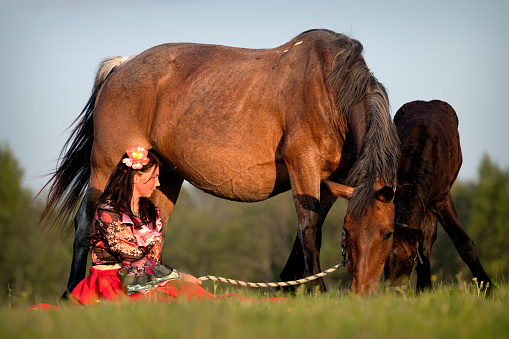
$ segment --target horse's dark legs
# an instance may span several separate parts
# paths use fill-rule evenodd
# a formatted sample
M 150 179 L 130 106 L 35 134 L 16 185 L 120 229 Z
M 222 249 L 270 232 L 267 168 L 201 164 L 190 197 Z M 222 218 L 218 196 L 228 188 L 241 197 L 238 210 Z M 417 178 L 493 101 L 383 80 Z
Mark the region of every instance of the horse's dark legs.
M 302 245 L 301 241 L 298 235 L 296 236 L 293 247 L 289 257 L 280 275 L 279 280 L 282 281 L 290 281 L 299 279 L 304 276 L 304 257 Z M 289 287 L 284 290 L 294 291 L 295 287 Z
M 304 258 L 304 275 L 308 276 L 316 274 L 321 271 L 319 253 L 320 251 L 322 238 L 321 226 L 319 220 L 319 202 L 308 196 L 308 200 L 313 200 L 312 204 L 309 202 L 304 205 L 305 207 L 313 206 L 311 211 L 307 210 L 303 221 L 301 221 L 302 211 L 301 213 L 297 212 L 300 221 L 299 222 L 298 237 L 302 243 Z M 324 292 L 326 289 L 322 278 L 315 281 L 314 285 L 319 286 L 319 290 Z M 310 286 L 307 290 L 313 290 Z
M 485 286 L 488 282 L 489 284 L 488 292 L 496 288 L 484 270 L 480 262 L 477 251 L 473 242 L 460 223 L 454 203 L 450 194 L 450 192 L 444 200 L 437 204 L 435 214 L 445 230 L 453 242 L 462 260 L 466 263 L 473 275 L 479 283 L 483 281 Z
M 85 278 L 89 247 L 89 240 L 91 221 L 87 211 L 88 200 L 89 194 L 87 193 L 84 198 L 82 203 L 75 218 L 75 232 L 73 246 L 73 257 L 71 265 L 71 271 L 66 290 L 63 294 L 61 298 L 65 300 L 79 282 Z
M 431 269 L 429 259 L 423 256 L 422 257 L 417 259 L 419 261 L 416 266 L 417 280 L 416 289 L 419 293 L 423 291 L 431 288 Z
M 421 223 L 421 229 L 423 236 L 422 241 L 418 244 L 416 269 L 417 277 L 417 282 L 416 287 L 417 291 L 422 291 L 426 289 L 430 289 L 432 287 L 431 280 L 431 270 L 430 259 L 432 247 L 437 237 L 437 219 L 431 212 L 427 211 L 424 216 L 424 218 Z
M 289 281 L 303 278 L 306 270 L 306 265 L 302 239 L 303 234 L 301 233 L 299 228 L 297 236 L 296 236 L 292 250 L 286 264 L 281 273 L 279 279 L 281 281 Z M 322 200 L 318 208 L 320 212 L 319 217 L 316 223 L 316 236 L 310 235 L 314 238 L 315 247 L 317 251 L 317 260 L 318 270 L 315 274 L 320 271 L 319 260 L 319 252 L 321 247 L 322 235 L 322 227 L 325 219 L 336 198 L 333 195 L 329 194 L 329 190 L 322 190 L 321 196 Z M 320 288 L 321 291 L 325 291 L 326 289 L 322 278 L 318 278 L 316 283 Z M 286 289 L 291 292 L 294 291 L 293 286 Z
M 295 237 L 295 242 L 293 243 L 293 247 L 289 257 L 283 270 L 279 276 L 279 281 L 288 281 L 300 279 L 304 277 L 304 251 L 302 248 L 302 243 L 298 234 Z M 321 246 L 322 230 L 322 226 L 326 216 L 330 209 L 332 205 L 324 208 L 321 215 L 317 233 L 318 251 L 320 251 Z M 287 290 L 292 291 L 295 289 L 292 287 L 288 287 Z M 321 277 L 319 280 L 323 281 Z
M 280 276 L 280 280 L 285 281 L 293 280 L 318 273 L 320 272 L 319 253 L 321 242 L 321 232 L 318 232 L 319 220 L 319 216 L 318 212 L 319 204 L 317 200 L 310 197 L 297 196 L 295 201 L 299 223 L 298 233 L 290 256 L 287 263 Z M 319 286 L 321 291 L 325 291 L 325 285 L 322 279 L 317 279 L 314 284 Z

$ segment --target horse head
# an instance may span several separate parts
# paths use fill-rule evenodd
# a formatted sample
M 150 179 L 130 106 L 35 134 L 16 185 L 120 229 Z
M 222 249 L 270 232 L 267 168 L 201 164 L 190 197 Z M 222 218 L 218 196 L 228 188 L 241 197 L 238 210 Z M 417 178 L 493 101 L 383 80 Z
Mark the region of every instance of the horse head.
M 408 286 L 410 276 L 414 267 L 418 244 L 421 240 L 423 236 L 422 231 L 414 228 L 410 228 L 407 224 L 401 223 L 396 223 L 393 239 L 393 247 L 387 259 L 385 267 L 385 284 L 391 287 L 402 286 Z
M 348 254 L 348 271 L 351 291 L 363 294 L 374 294 L 383 271 L 385 263 L 392 246 L 394 227 L 394 206 L 393 202 L 394 194 L 393 188 L 389 187 L 379 181 L 375 186 L 375 191 L 363 213 L 353 213 L 351 204 L 349 200 L 344 221 L 345 241 Z M 358 188 L 354 188 L 329 181 L 324 182 L 335 196 L 344 198 L 348 200 L 353 196 Z
M 387 286 L 406 286 L 413 269 L 418 250 L 418 245 L 422 241 L 423 235 L 421 228 L 421 221 L 425 216 L 425 209 L 416 185 L 402 184 L 396 191 L 394 200 L 395 206 L 395 230 L 393 240 L 393 245 L 386 262 L 385 273 L 385 281 Z

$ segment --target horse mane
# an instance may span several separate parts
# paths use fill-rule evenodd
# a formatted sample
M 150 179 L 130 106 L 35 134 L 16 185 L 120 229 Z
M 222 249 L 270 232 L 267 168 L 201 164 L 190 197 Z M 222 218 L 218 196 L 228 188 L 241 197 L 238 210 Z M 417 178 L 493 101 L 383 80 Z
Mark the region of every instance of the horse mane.
M 134 57 L 115 56 L 104 59 L 99 65 L 94 82 L 91 95 L 88 101 L 80 114 L 69 127 L 70 128 L 75 125 L 60 154 L 56 170 L 51 174 L 51 177 L 41 190 L 36 197 L 44 191 L 49 186 L 48 196 L 45 208 L 41 215 L 40 222 L 52 215 L 58 207 L 59 211 L 58 215 L 54 218 L 48 224 L 51 228 L 60 222 L 68 222 L 76 212 L 76 208 L 81 204 L 89 183 L 88 181 L 91 173 L 90 160 L 91 151 L 94 137 L 93 124 L 93 113 L 96 99 L 100 89 L 110 74 L 124 63 Z M 71 232 L 73 224 L 71 224 L 66 233 Z
M 362 55 L 363 47 L 360 42 L 338 33 L 336 42 L 342 47 L 340 51 L 335 57 L 332 71 L 328 77 L 329 85 L 337 97 L 337 103 L 340 110 L 340 115 L 348 121 L 352 107 L 366 99 L 366 109 L 368 116 L 368 125 L 361 151 L 349 172 L 347 179 L 347 184 L 356 188 L 354 194 L 350 200 L 349 207 L 353 215 L 360 216 L 367 210 L 375 195 L 375 185 L 378 179 L 382 179 L 385 185 L 395 187 L 397 179 L 397 170 L 400 154 L 400 144 L 396 129 L 390 117 L 388 96 L 384 87 L 369 70 Z

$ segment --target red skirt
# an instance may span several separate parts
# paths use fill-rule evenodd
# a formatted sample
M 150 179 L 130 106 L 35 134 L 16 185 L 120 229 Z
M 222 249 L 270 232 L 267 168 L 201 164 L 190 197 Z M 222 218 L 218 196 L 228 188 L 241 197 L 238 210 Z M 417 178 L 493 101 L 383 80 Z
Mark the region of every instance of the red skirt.
M 214 295 L 208 292 L 197 284 L 178 279 L 165 281 L 154 286 L 156 287 L 127 295 L 118 274 L 119 268 L 107 270 L 94 269 L 93 265 L 90 269 L 90 275 L 79 283 L 72 292 L 72 299 L 82 304 L 90 304 L 102 300 L 117 301 L 124 298 L 132 300 L 148 300 L 169 302 L 180 298 L 193 299 L 193 298 L 202 299 L 206 298 L 210 299 L 214 299 Z
M 274 301 L 285 300 L 285 298 L 279 298 L 275 297 L 262 299 L 252 299 L 245 297 L 240 297 L 235 294 L 220 295 L 216 297 L 197 284 L 178 279 L 165 281 L 156 285 L 156 287 L 127 295 L 118 274 L 119 268 L 107 270 L 102 270 L 91 267 L 89 276 L 80 282 L 72 291 L 71 298 L 72 303 L 89 305 L 100 301 L 101 300 L 118 301 L 122 299 L 133 300 L 147 300 L 169 302 L 178 300 L 179 298 L 196 299 L 220 300 L 233 297 L 241 301 Z M 39 310 L 58 309 L 57 306 L 46 304 L 38 304 L 27 307 L 31 310 Z

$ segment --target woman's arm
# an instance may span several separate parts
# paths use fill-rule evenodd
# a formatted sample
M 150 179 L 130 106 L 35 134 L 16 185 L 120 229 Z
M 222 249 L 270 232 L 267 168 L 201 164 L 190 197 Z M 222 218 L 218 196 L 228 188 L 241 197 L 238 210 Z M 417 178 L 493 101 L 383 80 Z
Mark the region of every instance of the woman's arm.
M 98 219 L 96 222 L 96 226 L 102 238 L 106 241 L 106 245 L 109 250 L 117 259 L 117 260 L 129 262 L 142 258 L 144 253 L 137 243 L 130 227 L 132 226 L 122 223 L 121 214 L 120 214 L 114 210 L 104 210 L 100 209 L 98 212 Z
M 200 285 L 202 284 L 202 281 L 195 277 L 189 274 L 184 273 L 180 272 L 179 271 L 180 279 L 190 282 Z

